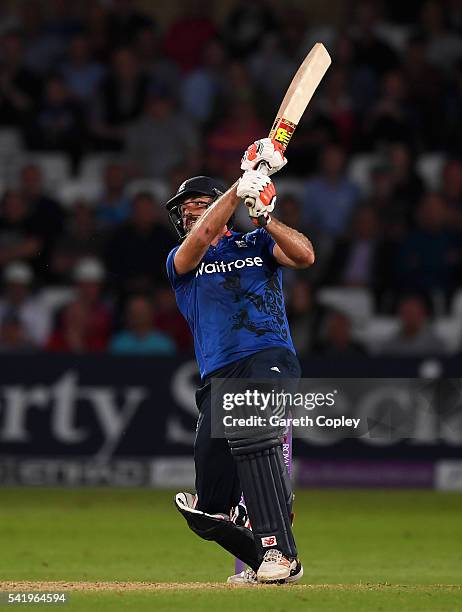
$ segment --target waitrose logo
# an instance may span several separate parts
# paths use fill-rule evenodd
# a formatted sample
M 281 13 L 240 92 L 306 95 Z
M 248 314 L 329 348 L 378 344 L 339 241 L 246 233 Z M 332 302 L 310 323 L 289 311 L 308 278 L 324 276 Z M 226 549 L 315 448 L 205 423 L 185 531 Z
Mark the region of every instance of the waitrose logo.
M 251 267 L 256 266 L 260 267 L 263 265 L 263 261 L 261 257 L 255 256 L 257 257 L 249 257 L 242 259 L 238 259 L 230 262 L 218 261 L 211 263 L 201 263 L 196 272 L 196 277 L 202 276 L 204 274 L 211 274 L 219 272 L 228 272 L 246 267 Z

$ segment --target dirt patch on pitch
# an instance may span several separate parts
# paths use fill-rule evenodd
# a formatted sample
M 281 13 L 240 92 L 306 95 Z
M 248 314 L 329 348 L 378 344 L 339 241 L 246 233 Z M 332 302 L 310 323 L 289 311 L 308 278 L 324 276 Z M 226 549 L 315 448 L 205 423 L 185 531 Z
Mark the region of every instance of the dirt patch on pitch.
M 0 582 L 0 591 L 45 591 L 49 592 L 70 591 L 124 591 L 141 590 L 145 591 L 190 589 L 217 588 L 222 588 L 228 586 L 221 583 L 155 583 L 133 582 L 68 582 L 64 581 L 54 582 L 41 582 L 26 581 L 22 582 Z
M 229 585 L 225 583 L 202 583 L 198 582 L 182 583 L 117 582 L 76 582 L 58 581 L 54 582 L 24 581 L 19 582 L 3 581 L 0 585 L 0 591 L 19 592 L 41 591 L 50 592 L 75 591 L 149 591 L 214 589 L 219 590 L 230 590 L 243 587 L 236 585 Z M 462 591 L 462 585 L 411 585 L 371 584 L 359 584 L 345 585 L 335 584 L 313 585 L 303 584 L 301 585 L 288 585 L 289 590 L 318 590 L 341 591 L 364 591 L 403 590 L 410 591 L 441 590 Z M 252 585 L 244 588 L 280 589 L 284 587 L 277 585 Z

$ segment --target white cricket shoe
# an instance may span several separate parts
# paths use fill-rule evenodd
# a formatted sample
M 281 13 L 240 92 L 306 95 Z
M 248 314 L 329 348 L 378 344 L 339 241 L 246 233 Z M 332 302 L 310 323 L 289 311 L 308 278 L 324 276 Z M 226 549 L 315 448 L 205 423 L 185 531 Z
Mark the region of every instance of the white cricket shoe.
M 228 584 L 239 585 L 239 586 L 254 585 L 258 584 L 257 575 L 251 568 L 247 568 L 247 569 L 237 574 L 228 577 L 227 582 Z M 296 566 L 292 568 L 289 576 L 285 579 L 277 581 L 280 584 L 288 584 L 295 583 L 303 577 L 303 567 L 300 561 L 296 560 Z
M 291 561 L 284 556 L 281 551 L 274 549 L 270 549 L 265 554 L 262 562 L 257 572 L 257 580 L 264 583 L 271 582 L 285 581 L 294 582 L 303 576 L 303 569 L 299 561 L 295 559 Z
M 227 584 L 240 585 L 256 585 L 258 584 L 256 572 L 250 568 L 246 568 L 245 570 L 237 574 L 227 577 Z

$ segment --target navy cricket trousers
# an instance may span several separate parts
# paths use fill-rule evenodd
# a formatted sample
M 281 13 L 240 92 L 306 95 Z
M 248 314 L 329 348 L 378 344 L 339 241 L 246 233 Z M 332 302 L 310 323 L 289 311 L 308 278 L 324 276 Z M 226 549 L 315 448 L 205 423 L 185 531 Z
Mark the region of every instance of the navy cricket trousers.
M 194 455 L 196 475 L 196 490 L 198 497 L 198 509 L 211 514 L 218 513 L 229 514 L 232 507 L 238 505 L 241 495 L 241 489 L 236 466 L 226 438 L 211 438 L 211 381 L 212 377 L 221 378 L 252 378 L 259 379 L 282 378 L 300 378 L 301 372 L 298 358 L 289 350 L 283 347 L 276 347 L 260 351 L 250 356 L 232 363 L 214 372 L 205 378 L 203 386 L 196 391 L 196 402 L 199 412 L 194 449 Z M 278 367 L 279 372 L 270 368 Z

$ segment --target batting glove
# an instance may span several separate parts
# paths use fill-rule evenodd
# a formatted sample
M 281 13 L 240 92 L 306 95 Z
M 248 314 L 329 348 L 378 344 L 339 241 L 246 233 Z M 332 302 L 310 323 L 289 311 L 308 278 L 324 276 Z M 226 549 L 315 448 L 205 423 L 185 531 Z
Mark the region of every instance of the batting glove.
M 245 171 L 240 179 L 237 188 L 237 196 L 245 200 L 246 205 L 248 208 L 249 215 L 253 223 L 258 226 L 266 226 L 271 220 L 270 214 L 274 209 L 276 198 L 276 193 L 274 185 L 269 177 L 261 172 L 253 170 Z
M 248 147 L 243 156 L 241 162 L 241 169 L 245 171 L 252 170 L 258 170 L 260 164 L 264 164 L 266 174 L 271 175 L 281 169 L 287 164 L 287 160 L 284 156 L 284 150 L 281 144 L 276 141 L 269 138 L 265 138 L 256 141 Z

